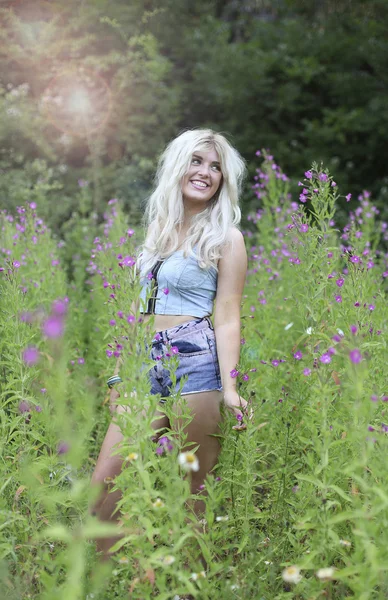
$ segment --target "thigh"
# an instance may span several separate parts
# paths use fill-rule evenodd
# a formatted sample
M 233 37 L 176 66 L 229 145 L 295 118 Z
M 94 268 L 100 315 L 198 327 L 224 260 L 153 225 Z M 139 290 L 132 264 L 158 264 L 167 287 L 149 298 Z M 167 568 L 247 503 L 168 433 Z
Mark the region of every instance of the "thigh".
M 92 477 L 92 483 L 101 483 L 107 478 L 113 478 L 120 473 L 123 460 L 120 456 L 116 454 L 112 456 L 112 452 L 119 446 L 123 438 L 120 427 L 115 423 L 113 419 L 109 426 L 102 445 L 97 461 Z M 169 421 L 167 417 L 163 412 L 156 410 L 155 414 L 155 418 L 152 423 L 152 429 L 156 431 L 162 429 L 169 427 Z M 142 411 L 139 415 L 140 419 L 146 416 L 146 411 Z M 125 409 L 130 412 L 129 406 Z M 162 435 L 161 431 L 158 435 Z
M 184 427 L 184 431 L 187 435 L 185 446 L 182 450 L 189 451 L 199 444 L 199 449 L 195 452 L 199 462 L 199 471 L 192 474 L 192 477 L 199 485 L 216 464 L 221 447 L 219 439 L 220 430 L 219 426 L 221 422 L 222 418 L 220 407 L 223 395 L 221 391 L 214 390 L 210 391 L 183 395 L 186 401 L 191 414 L 193 415 L 192 421 Z M 184 424 L 178 417 L 171 424 L 171 428 L 176 431 L 180 430 Z M 179 413 L 179 408 L 175 407 L 175 412 Z

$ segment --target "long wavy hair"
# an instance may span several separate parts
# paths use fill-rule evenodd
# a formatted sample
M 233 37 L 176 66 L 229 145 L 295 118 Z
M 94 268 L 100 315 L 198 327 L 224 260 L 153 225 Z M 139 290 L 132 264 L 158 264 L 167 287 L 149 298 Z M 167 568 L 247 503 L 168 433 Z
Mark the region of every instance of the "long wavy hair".
M 192 217 L 182 249 L 185 257 L 193 252 L 193 246 L 197 244 L 196 255 L 200 268 L 214 267 L 218 272 L 217 262 L 222 255 L 221 250 L 227 240 L 228 232 L 232 226 L 238 226 L 241 220 L 241 210 L 239 206 L 239 197 L 246 172 L 245 161 L 224 136 L 210 129 L 194 129 L 185 131 L 169 143 L 160 157 L 155 177 L 155 186 L 153 192 L 147 201 L 142 221 L 145 231 L 151 225 L 150 230 L 143 244 L 139 245 L 136 271 L 143 276 L 149 272 L 157 260 L 168 258 L 178 249 L 178 237 L 179 229 L 184 220 L 184 207 L 181 187 L 183 178 L 190 168 L 193 152 L 214 150 L 218 153 L 222 175 L 219 188 L 204 210 Z

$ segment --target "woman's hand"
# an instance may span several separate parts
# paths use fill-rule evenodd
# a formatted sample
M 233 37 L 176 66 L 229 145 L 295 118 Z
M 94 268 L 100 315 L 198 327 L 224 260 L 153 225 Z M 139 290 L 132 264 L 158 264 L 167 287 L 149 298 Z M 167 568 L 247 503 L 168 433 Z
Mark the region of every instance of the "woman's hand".
M 242 423 L 245 416 L 250 420 L 253 418 L 253 412 L 252 408 L 248 409 L 248 403 L 242 396 L 241 397 L 235 389 L 224 391 L 224 404 L 227 409 L 235 415 L 239 422 L 239 424 L 234 426 L 233 429 L 240 430 L 246 429 L 246 424 Z

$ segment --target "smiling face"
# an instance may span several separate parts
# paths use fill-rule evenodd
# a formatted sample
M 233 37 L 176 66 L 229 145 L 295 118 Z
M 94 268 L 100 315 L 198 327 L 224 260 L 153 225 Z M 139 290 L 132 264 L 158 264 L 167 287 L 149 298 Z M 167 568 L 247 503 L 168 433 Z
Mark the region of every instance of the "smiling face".
M 182 179 L 182 194 L 185 207 L 191 212 L 195 213 L 205 209 L 207 204 L 216 193 L 220 186 L 222 179 L 222 175 L 219 156 L 215 149 L 211 149 L 208 151 L 196 151 L 193 153 L 189 169 Z

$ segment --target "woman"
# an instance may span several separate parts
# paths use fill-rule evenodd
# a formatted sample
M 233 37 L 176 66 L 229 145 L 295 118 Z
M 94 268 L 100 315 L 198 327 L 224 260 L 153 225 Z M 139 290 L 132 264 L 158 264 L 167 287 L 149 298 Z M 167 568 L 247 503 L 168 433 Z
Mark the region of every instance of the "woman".
M 245 170 L 244 160 L 222 135 L 207 129 L 185 131 L 171 142 L 161 156 L 156 176 L 156 187 L 148 202 L 145 214 L 145 223 L 148 227 L 143 252 L 139 254 L 138 265 L 143 287 L 135 310 L 144 313 L 144 322 L 154 316 L 155 337 L 152 343 L 151 355 L 156 364 L 149 372 L 151 394 L 160 394 L 162 403 L 169 400 L 171 381 L 168 373 L 156 356 L 163 356 L 169 344 L 178 350 L 177 389 L 182 375 L 189 375 L 181 393 L 194 417 L 185 430 L 189 446 L 198 445 L 199 470 L 192 473 L 191 490 L 195 494 L 217 462 L 220 446 L 216 433 L 221 419 L 220 408 L 221 402 L 241 420 L 248 404 L 236 391 L 236 381 L 230 374 L 240 359 L 240 307 L 247 269 L 247 255 L 242 234 L 237 227 L 241 218 L 238 199 Z M 112 448 L 123 439 L 118 424 L 110 423 L 92 478 L 94 484 L 113 479 L 121 471 L 122 461 L 119 456 L 111 456 Z M 113 514 L 120 495 L 119 491 L 109 493 L 106 485 L 93 511 L 103 521 L 118 521 L 119 515 Z M 152 426 L 156 430 L 171 426 L 165 414 L 159 410 Z M 106 558 L 115 538 L 99 540 L 98 548 Z M 204 500 L 198 499 L 194 506 L 197 516 L 204 510 Z M 114 406 L 119 394 L 112 388 L 110 403 Z M 216 300 L 214 327 L 210 318 Z M 146 296 L 151 287 L 152 296 L 146 305 Z

